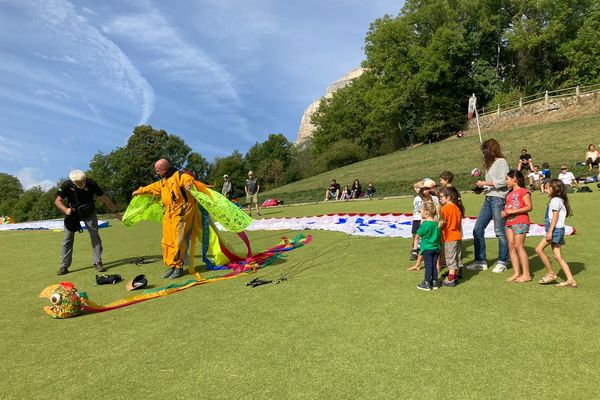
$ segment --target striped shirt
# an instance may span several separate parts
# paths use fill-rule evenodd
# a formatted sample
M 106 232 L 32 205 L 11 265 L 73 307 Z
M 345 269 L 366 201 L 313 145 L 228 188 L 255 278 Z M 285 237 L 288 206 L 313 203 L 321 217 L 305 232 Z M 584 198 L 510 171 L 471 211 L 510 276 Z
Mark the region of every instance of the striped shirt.
M 494 181 L 494 186 L 486 188 L 485 196 L 505 198 L 508 192 L 505 179 L 510 169 L 508 162 L 503 158 L 497 158 L 487 171 L 486 170 L 485 181 Z

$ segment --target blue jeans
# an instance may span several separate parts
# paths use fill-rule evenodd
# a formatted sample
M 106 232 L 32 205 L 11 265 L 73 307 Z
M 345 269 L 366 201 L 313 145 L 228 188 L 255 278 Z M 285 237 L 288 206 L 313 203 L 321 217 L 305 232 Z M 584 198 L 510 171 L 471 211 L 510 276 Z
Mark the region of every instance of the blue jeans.
M 437 261 L 441 250 L 425 250 L 422 254 L 425 265 L 425 281 L 432 285 L 433 280 L 437 280 L 438 278 L 437 265 Z
M 505 198 L 486 196 L 485 200 L 482 206 L 473 231 L 475 260 L 477 262 L 486 262 L 486 246 L 484 234 L 487 226 L 492 219 L 494 220 L 494 226 L 495 234 L 499 241 L 498 260 L 498 264 L 508 265 L 509 253 L 509 249 L 505 229 L 505 219 L 500 215 L 505 205 Z

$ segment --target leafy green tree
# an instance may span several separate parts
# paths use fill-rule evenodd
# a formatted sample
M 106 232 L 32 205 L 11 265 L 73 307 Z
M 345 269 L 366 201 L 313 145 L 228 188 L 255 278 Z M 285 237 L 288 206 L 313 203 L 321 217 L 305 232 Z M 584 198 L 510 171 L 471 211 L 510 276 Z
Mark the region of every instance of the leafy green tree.
M 230 156 L 215 159 L 210 169 L 208 176 L 208 182 L 215 186 L 215 190 L 220 191 L 224 181 L 223 179 L 223 175 L 228 175 L 234 186 L 234 189 L 237 195 L 242 194 L 247 172 L 247 168 L 242 154 L 238 150 L 234 150 Z
M 185 168 L 193 172 L 197 179 L 204 181 L 208 178 L 208 174 L 210 167 L 209 163 L 203 156 L 196 152 L 191 152 L 187 157 Z
M 173 166 L 178 169 L 189 169 L 198 179 L 205 179 L 209 168 L 207 160 L 198 153 L 193 151 L 181 138 L 175 135 L 169 135 L 165 130 L 157 130 L 149 125 L 136 126 L 125 147 L 117 148 L 108 154 L 98 153 L 91 160 L 88 175 L 97 181 L 111 199 L 117 203 L 118 208 L 123 209 L 128 203 L 134 190 L 141 186 L 145 186 L 157 179 L 153 166 L 156 161 L 163 158 L 169 159 Z M 98 201 L 98 209 L 104 211 L 104 206 Z
M 40 205 L 40 199 L 43 198 L 44 192 L 40 186 L 35 186 L 23 192 L 13 208 L 13 219 L 19 222 L 33 220 L 43 219 L 43 214 L 40 214 L 41 210 Z
M 16 218 L 12 213 L 15 205 L 24 192 L 22 185 L 17 177 L 4 173 L 0 173 L 0 216 L 7 215 Z

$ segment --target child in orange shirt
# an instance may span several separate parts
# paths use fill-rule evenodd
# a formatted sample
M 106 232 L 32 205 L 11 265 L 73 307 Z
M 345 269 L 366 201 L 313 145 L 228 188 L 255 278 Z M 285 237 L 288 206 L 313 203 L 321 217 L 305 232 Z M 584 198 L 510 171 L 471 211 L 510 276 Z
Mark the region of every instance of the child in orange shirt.
M 441 248 L 444 253 L 444 257 L 449 271 L 447 278 L 442 283 L 443 286 L 450 287 L 456 287 L 459 272 L 459 268 L 462 264 L 462 218 L 464 214 L 464 207 L 458 191 L 454 186 L 446 186 L 441 189 L 439 194 L 440 196 L 439 200 L 442 205 L 440 219 L 442 236 L 441 240 L 442 244 Z

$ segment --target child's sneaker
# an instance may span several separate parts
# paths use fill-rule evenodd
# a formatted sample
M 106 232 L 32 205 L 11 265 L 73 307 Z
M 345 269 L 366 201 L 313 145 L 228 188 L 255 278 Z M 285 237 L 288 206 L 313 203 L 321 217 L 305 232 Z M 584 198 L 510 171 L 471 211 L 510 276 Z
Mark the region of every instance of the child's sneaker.
M 456 287 L 457 284 L 456 279 L 449 281 L 448 279 L 444 279 L 442 282 L 442 286 L 447 287 Z
M 434 290 L 435 290 L 439 289 L 440 285 L 438 280 L 434 279 L 432 282 L 431 288 Z
M 503 264 L 497 263 L 494 267 L 492 271 L 494 273 L 501 273 L 506 271 L 507 270 L 507 266 Z
M 423 280 L 418 286 L 417 284 L 417 289 L 425 291 L 429 291 L 432 290 L 432 286 L 427 281 Z
M 418 251 L 417 249 L 413 249 L 412 251 L 411 249 L 411 253 L 410 260 L 416 260 L 418 257 Z
M 473 271 L 480 271 L 487 270 L 488 268 L 488 266 L 486 262 L 482 261 L 476 261 L 471 264 L 466 266 L 467 269 Z

